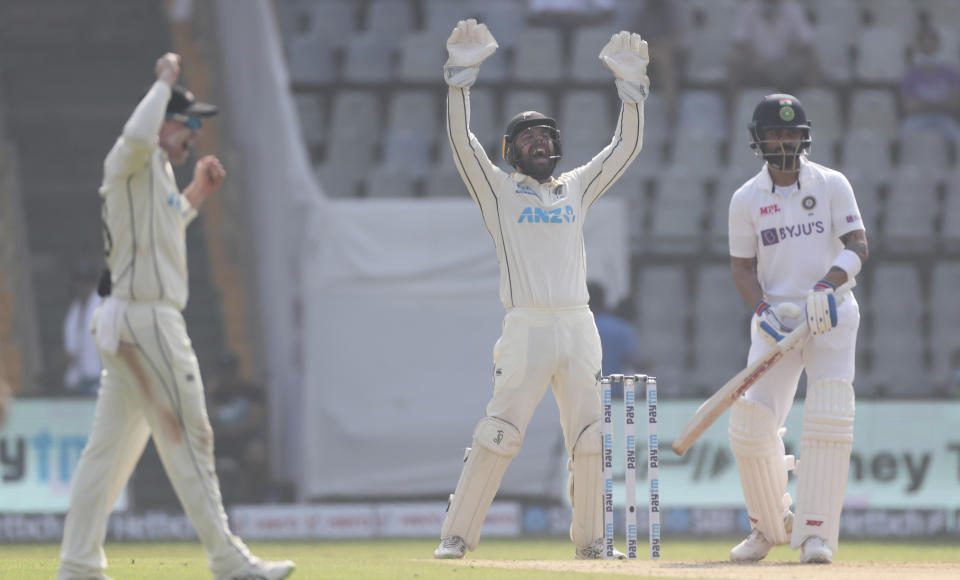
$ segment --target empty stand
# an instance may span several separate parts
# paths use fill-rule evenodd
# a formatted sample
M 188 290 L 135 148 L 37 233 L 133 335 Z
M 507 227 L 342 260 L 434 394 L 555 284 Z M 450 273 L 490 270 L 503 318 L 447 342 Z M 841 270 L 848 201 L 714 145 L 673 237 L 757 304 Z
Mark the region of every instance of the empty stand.
M 711 265 L 699 267 L 693 300 L 694 329 L 692 342 L 696 360 L 696 381 L 704 393 L 712 393 L 738 372 L 745 367 L 749 348 L 749 322 L 750 312 L 733 286 L 729 264 Z
M 376 1 L 367 3 L 365 11 L 365 23 L 364 30 L 367 35 L 374 36 L 392 45 L 396 45 L 403 36 L 414 29 L 414 21 L 413 6 L 409 1 Z
M 336 71 L 333 47 L 326 38 L 318 34 L 312 32 L 308 34 L 296 35 L 287 41 L 287 60 L 291 82 L 296 84 L 317 85 L 330 83 L 336 80 Z
M 651 227 L 650 247 L 656 251 L 672 254 L 688 254 L 696 251 L 699 247 L 703 233 L 703 213 L 705 205 L 705 179 L 684 170 L 672 170 L 663 173 L 656 181 L 656 196 Z
M 562 37 L 558 29 L 546 28 L 527 28 L 517 40 L 511 72 L 511 79 L 527 82 L 559 82 L 565 70 L 563 59 Z
M 898 127 L 898 115 L 895 95 L 890 89 L 857 89 L 852 92 L 849 113 L 849 120 L 848 125 L 851 132 L 866 130 L 877 132 L 890 139 L 896 136 Z
M 920 171 L 911 171 L 903 170 L 894 174 L 890 183 L 885 207 L 883 232 L 885 248 L 889 252 L 928 253 L 933 249 L 936 240 L 934 231 L 935 219 L 938 214 L 938 190 L 939 182 L 936 176 Z
M 433 83 L 442 82 L 442 68 L 446 58 L 444 47 L 449 31 L 441 33 L 432 30 L 410 33 L 399 41 L 399 67 L 398 76 L 401 81 L 415 83 Z
M 344 80 L 351 83 L 374 84 L 385 83 L 393 79 L 395 69 L 393 61 L 394 57 L 394 46 L 388 38 L 381 37 L 375 33 L 368 33 L 351 37 L 347 43 L 342 76 Z
M 689 285 L 686 280 L 686 273 L 682 267 L 675 265 L 663 266 L 649 266 L 641 270 L 636 295 L 636 305 L 639 349 L 641 358 L 646 364 L 645 371 L 656 376 L 661 383 L 669 386 L 671 396 L 681 396 L 692 397 L 697 395 L 696 385 L 692 382 L 686 369 L 689 344 L 686 337 L 690 300 L 686 292 Z
M 879 264 L 875 269 L 871 285 L 870 311 L 872 318 L 872 331 L 866 336 L 861 336 L 861 341 L 872 350 L 874 362 L 869 376 L 883 394 L 906 397 L 932 396 L 932 385 L 921 378 L 927 376 L 924 359 L 925 339 L 923 332 L 923 323 L 925 314 L 924 301 L 919 281 L 919 272 L 912 264 Z
M 960 335 L 957 331 L 960 326 L 960 311 L 957 307 L 957 292 L 960 287 L 960 261 L 940 261 L 933 265 L 931 280 L 930 307 L 930 344 L 935 378 L 945 376 L 953 352 L 960 347 Z
M 858 56 L 855 67 L 855 79 L 861 83 L 896 84 L 904 74 L 907 63 L 907 46 L 908 42 L 905 30 L 900 26 L 877 25 L 864 28 L 857 41 L 856 52 Z
M 932 128 L 914 129 L 902 133 L 898 142 L 900 169 L 908 171 L 920 171 L 932 174 L 943 174 L 951 165 L 951 144 L 941 130 Z
M 572 46 L 572 52 L 567 76 L 577 82 L 610 82 L 613 78 L 611 72 L 603 65 L 599 58 L 599 53 L 617 30 L 609 26 L 578 28 L 573 31 Z

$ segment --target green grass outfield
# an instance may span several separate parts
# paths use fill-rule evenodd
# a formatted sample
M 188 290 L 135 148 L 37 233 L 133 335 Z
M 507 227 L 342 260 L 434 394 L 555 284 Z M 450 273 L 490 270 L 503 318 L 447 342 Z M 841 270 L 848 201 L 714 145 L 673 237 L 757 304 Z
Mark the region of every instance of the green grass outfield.
M 684 540 L 666 538 L 662 558 L 657 564 L 645 560 L 647 545 L 641 541 L 641 560 L 574 562 L 572 544 L 559 539 L 483 540 L 478 550 L 459 561 L 436 561 L 432 557 L 436 539 L 410 540 L 282 542 L 252 542 L 253 552 L 267 559 L 293 558 L 298 564 L 293 580 L 337 579 L 350 580 L 435 580 L 446 579 L 469 580 L 567 580 L 632 578 L 769 579 L 893 580 L 960 579 L 960 538 L 923 543 L 844 541 L 833 566 L 800 566 L 797 553 L 778 546 L 763 563 L 745 566 L 729 564 L 727 554 L 736 539 Z M 206 560 L 199 543 L 111 543 L 106 548 L 110 564 L 107 573 L 116 580 L 210 580 Z M 53 544 L 0 544 L 0 577 L 4 580 L 54 579 L 57 570 L 58 546 Z

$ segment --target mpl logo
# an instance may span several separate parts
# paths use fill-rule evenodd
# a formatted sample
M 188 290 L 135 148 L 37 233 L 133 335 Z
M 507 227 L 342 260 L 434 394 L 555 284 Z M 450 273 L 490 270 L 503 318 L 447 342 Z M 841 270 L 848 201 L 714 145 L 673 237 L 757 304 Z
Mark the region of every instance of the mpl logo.
M 538 207 L 525 207 L 518 219 L 518 223 L 574 223 L 576 218 L 575 212 L 572 206 L 567 205 L 562 208 L 556 208 L 548 210 Z
M 760 215 L 762 216 L 771 215 L 776 213 L 780 213 L 780 208 L 778 204 L 773 204 L 765 206 L 760 208 Z

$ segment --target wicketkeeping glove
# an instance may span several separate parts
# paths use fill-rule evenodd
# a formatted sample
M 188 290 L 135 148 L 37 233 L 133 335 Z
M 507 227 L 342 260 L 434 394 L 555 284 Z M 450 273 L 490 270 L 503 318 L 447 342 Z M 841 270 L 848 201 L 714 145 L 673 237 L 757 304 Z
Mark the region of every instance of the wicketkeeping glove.
M 648 45 L 639 34 L 622 31 L 613 35 L 610 40 L 603 48 L 600 53 L 599 58 L 607 68 L 611 70 L 617 79 L 616 83 L 622 100 L 629 102 L 639 102 L 646 98 L 649 90 L 649 78 L 646 71 L 649 60 Z
M 775 308 L 765 301 L 761 300 L 758 304 L 756 310 L 758 328 L 765 339 L 774 344 L 780 341 L 793 330 L 782 321 L 781 318 L 797 318 L 801 313 L 799 307 L 791 303 L 784 303 L 779 305 Z
M 449 86 L 470 87 L 476 79 L 480 63 L 494 53 L 499 46 L 485 24 L 479 23 L 474 19 L 460 20 L 453 30 L 447 41 L 448 58 L 444 66 L 444 78 Z
M 821 279 L 807 295 L 806 312 L 809 329 L 813 336 L 818 336 L 830 330 L 836 326 L 838 321 L 838 315 L 836 306 L 835 285 Z

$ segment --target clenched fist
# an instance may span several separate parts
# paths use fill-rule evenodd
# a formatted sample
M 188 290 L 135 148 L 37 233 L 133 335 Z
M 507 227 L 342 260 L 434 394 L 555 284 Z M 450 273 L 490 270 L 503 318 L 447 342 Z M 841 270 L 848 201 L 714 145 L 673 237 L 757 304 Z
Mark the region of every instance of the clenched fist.
M 168 52 L 158 59 L 155 66 L 155 71 L 157 78 L 171 86 L 176 83 L 180 73 L 180 57 L 177 53 Z

